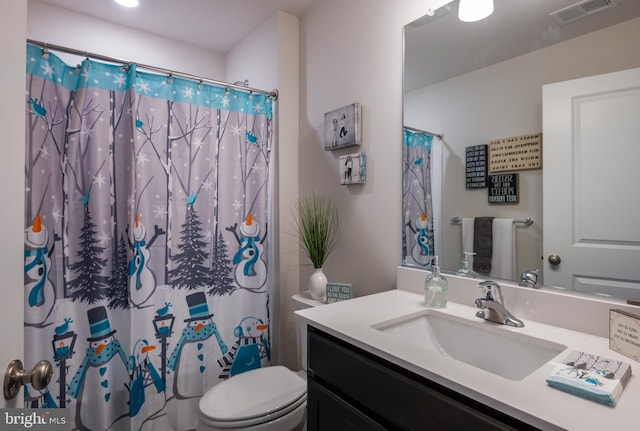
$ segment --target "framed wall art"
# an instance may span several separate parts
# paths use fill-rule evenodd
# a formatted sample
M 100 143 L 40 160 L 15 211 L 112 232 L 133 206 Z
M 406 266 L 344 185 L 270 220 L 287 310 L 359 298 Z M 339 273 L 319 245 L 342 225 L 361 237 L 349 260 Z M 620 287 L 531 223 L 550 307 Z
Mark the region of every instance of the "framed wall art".
M 339 157 L 340 185 L 363 184 L 366 182 L 366 168 L 365 155 L 364 151 L 359 153 L 355 153 L 344 155 Z
M 353 103 L 353 104 L 325 113 L 324 125 L 325 133 L 325 150 L 328 151 L 348 147 L 360 145 L 361 137 L 361 107 L 359 103 Z
M 542 133 L 535 133 L 531 134 L 494 140 L 489 141 L 489 172 L 494 173 L 532 169 L 542 169 Z

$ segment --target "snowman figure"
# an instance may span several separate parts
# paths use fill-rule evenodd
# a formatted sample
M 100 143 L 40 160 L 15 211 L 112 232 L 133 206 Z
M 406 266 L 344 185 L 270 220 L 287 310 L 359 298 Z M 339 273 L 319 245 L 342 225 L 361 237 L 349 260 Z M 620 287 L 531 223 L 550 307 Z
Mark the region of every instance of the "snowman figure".
M 165 390 L 165 385 L 153 364 L 148 357 L 148 352 L 154 350 L 156 346 L 150 345 L 147 340 L 141 339 L 135 343 L 129 363 L 131 370 L 131 384 L 129 390 L 130 398 L 129 396 L 130 414 L 131 417 L 137 415 L 145 401 L 145 388 L 152 384 L 156 387 L 157 394 Z
M 49 236 L 47 228 L 43 225 L 39 214 L 35 219 L 33 225 L 25 229 L 25 247 L 24 254 L 25 260 L 24 271 L 25 275 L 24 298 L 25 309 L 24 322 L 26 326 L 41 326 L 49 317 L 53 309 L 56 298 L 55 289 L 49 278 L 49 273 L 51 269 L 51 257 L 55 243 L 55 239 L 50 251 L 48 249 Z
M 76 425 L 79 429 L 104 430 L 111 428 L 116 421 L 129 415 L 129 392 L 127 388 L 129 381 L 129 373 L 128 360 L 120 343 L 114 336 L 116 331 L 111 329 L 105 306 L 98 306 L 87 311 L 91 337 L 86 339 L 89 343 L 84 359 L 75 374 L 69 385 L 68 395 L 77 400 L 75 416 Z
M 265 284 L 267 277 L 267 266 L 262 258 L 263 250 L 263 244 L 267 234 L 266 229 L 262 238 L 260 238 L 260 225 L 254 221 L 251 214 L 248 214 L 245 220 L 240 227 L 240 235 L 236 233 L 237 223 L 227 230 L 233 233 L 240 247 L 234 256 L 232 262 L 236 267 L 234 273 L 235 280 L 240 287 L 253 290 L 259 289 Z
M 243 318 L 238 326 L 234 328 L 234 335 L 237 339 L 230 351 L 220 359 L 218 360 L 218 364 L 224 368 L 219 377 L 225 379 L 231 376 L 261 367 L 261 359 L 266 357 L 270 361 L 270 350 L 264 332 L 268 327 L 262 320 L 252 316 Z
M 205 374 L 208 363 L 205 356 L 206 348 L 206 341 L 214 334 L 223 355 L 227 353 L 228 349 L 220 335 L 209 311 L 204 292 L 197 292 L 186 296 L 190 317 L 184 320 L 187 325 L 182 331 L 181 336 L 171 354 L 167 365 L 169 370 L 174 371 L 173 392 L 177 399 L 183 399 L 203 396 L 206 381 Z
M 154 235 L 147 245 L 145 240 L 146 232 L 144 224 L 139 221 L 139 215 L 136 213 L 133 235 L 134 242 L 130 245 L 133 251 L 133 256 L 128 265 L 129 285 L 129 295 L 131 303 L 136 307 L 140 307 L 143 304 L 148 301 L 155 291 L 156 287 L 156 283 L 154 274 L 149 268 L 149 249 L 155 241 L 159 235 L 165 233 L 156 224 Z
M 429 238 L 427 226 L 427 220 L 425 214 L 421 212 L 421 216 L 416 221 L 416 227 L 414 231 L 414 236 L 416 243 L 412 249 L 411 256 L 415 262 L 421 265 L 428 265 L 430 261 Z

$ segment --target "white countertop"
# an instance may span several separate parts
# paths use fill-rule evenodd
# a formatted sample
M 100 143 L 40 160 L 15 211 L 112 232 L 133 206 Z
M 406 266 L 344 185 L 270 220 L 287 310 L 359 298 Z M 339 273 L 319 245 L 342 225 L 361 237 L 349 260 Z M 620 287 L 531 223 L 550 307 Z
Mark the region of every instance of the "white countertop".
M 580 431 L 599 430 L 640 430 L 640 364 L 609 349 L 608 339 L 526 319 L 515 313 L 525 324 L 525 328 L 516 328 L 484 322 L 506 331 L 512 331 L 566 345 L 568 349 L 520 381 L 510 380 L 464 363 L 372 328 L 377 323 L 425 310 L 422 295 L 402 290 L 392 290 L 386 292 L 295 312 L 298 318 L 311 325 L 411 371 L 539 428 L 547 430 L 562 429 Z M 612 408 L 548 387 L 544 380 L 571 350 L 578 350 L 600 355 L 631 364 L 633 373 L 616 406 Z M 481 322 L 475 315 L 476 307 L 450 302 L 442 312 Z

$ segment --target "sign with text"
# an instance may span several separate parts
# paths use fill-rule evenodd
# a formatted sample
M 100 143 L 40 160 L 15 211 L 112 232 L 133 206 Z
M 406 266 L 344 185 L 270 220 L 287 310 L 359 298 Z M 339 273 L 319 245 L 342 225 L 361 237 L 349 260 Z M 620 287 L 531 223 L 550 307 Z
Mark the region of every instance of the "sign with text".
M 354 298 L 353 297 L 353 288 L 351 283 L 328 282 L 326 286 L 326 303 L 332 303 L 350 299 Z
M 620 310 L 611 309 L 609 321 L 609 348 L 630 358 L 640 362 L 640 317 Z
M 488 203 L 501 204 L 516 204 L 519 202 L 518 179 L 518 173 L 509 173 L 507 174 L 489 175 Z
M 466 188 L 482 188 L 487 187 L 486 178 L 487 180 L 487 161 L 488 145 L 478 145 L 476 146 L 472 146 L 466 147 Z
M 538 169 L 542 168 L 542 146 L 541 148 L 542 136 L 541 133 L 526 135 L 489 141 L 489 149 L 490 153 L 489 160 L 489 170 L 491 173 L 532 169 Z

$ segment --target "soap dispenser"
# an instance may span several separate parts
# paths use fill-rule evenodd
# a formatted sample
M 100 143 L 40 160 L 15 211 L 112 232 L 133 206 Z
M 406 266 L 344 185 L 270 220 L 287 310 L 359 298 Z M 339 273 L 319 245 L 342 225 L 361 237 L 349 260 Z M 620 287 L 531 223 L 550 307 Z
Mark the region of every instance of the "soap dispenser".
M 468 257 L 468 256 L 472 256 L 476 254 L 477 253 L 469 252 L 463 252 L 463 260 L 461 261 L 461 265 L 460 269 L 456 272 L 457 275 L 465 277 L 475 278 L 477 274 L 471 269 L 469 264 Z
M 445 308 L 447 301 L 447 289 L 448 291 L 447 280 L 440 273 L 440 269 L 437 256 L 435 256 L 432 267 L 432 274 L 425 279 L 425 306 L 432 308 Z

